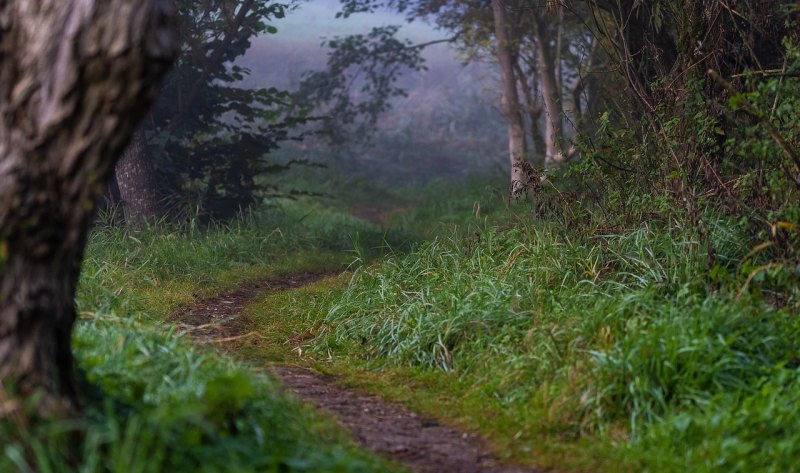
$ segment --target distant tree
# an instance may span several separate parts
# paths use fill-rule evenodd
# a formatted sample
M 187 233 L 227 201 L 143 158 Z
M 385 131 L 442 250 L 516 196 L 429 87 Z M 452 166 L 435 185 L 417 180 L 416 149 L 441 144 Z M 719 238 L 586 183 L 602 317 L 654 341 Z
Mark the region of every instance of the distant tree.
M 556 167 L 576 154 L 576 147 L 568 145 L 565 133 L 565 122 L 571 114 L 575 128 L 581 125 L 576 118 L 583 118 L 584 96 L 596 91 L 597 87 L 589 87 L 583 70 L 596 55 L 586 28 L 573 17 L 564 15 L 565 7 L 556 1 L 540 4 L 522 0 L 451 0 L 439 1 L 417 0 L 342 0 L 342 16 L 375 11 L 380 8 L 391 8 L 405 14 L 409 21 L 422 19 L 430 21 L 449 34 L 451 42 L 463 52 L 467 60 L 492 60 L 497 63 L 502 85 L 501 107 L 509 129 L 509 158 L 511 162 L 511 194 L 518 195 L 525 187 L 534 186 L 539 173 L 527 162 L 530 155 L 527 143 L 530 136 L 535 153 L 541 155 L 545 167 Z M 369 48 L 356 49 L 362 56 L 379 58 L 383 65 L 379 70 L 370 64 L 367 70 L 394 74 L 409 66 L 401 61 L 391 62 L 392 56 L 377 54 L 388 50 L 377 42 Z M 361 106 L 372 104 L 363 100 L 364 88 L 349 96 L 345 93 L 333 94 L 316 92 L 317 96 L 335 104 L 334 110 L 362 111 L 357 107 L 347 108 L 349 103 L 362 99 Z M 357 54 L 345 54 L 342 47 L 350 43 L 340 38 L 330 44 L 333 48 L 332 58 L 347 58 L 350 62 L 338 60 L 334 69 L 354 75 Z M 343 78 L 338 86 L 340 91 L 354 82 Z M 395 42 L 395 46 L 411 51 L 412 45 Z M 564 104 L 572 101 L 573 110 L 568 114 Z M 308 85 L 322 83 L 326 81 L 313 80 Z M 399 70 L 388 65 L 400 65 Z M 368 109 L 381 111 L 377 106 Z M 405 57 L 395 53 L 395 57 Z
M 443 2 L 420 0 L 406 3 L 410 16 L 419 16 L 432 19 L 439 27 L 457 33 L 457 45 L 469 60 L 487 60 L 496 59 L 501 78 L 510 74 L 505 73 L 500 48 L 501 41 L 510 57 L 510 63 L 520 99 L 520 107 L 525 113 L 526 122 L 535 154 L 542 159 L 545 168 L 557 167 L 575 155 L 576 149 L 569 145 L 565 131 L 565 124 L 570 118 L 577 120 L 585 106 L 582 97 L 587 94 L 585 76 L 591 37 L 574 16 L 564 14 L 565 7 L 556 2 L 532 2 L 525 0 L 503 0 L 497 3 L 492 0 L 449 1 Z M 498 36 L 497 13 L 502 13 L 505 20 L 505 42 Z M 565 105 L 572 101 L 572 111 Z M 575 128 L 583 124 L 572 121 Z
M 267 22 L 284 17 L 289 5 L 268 0 L 220 0 L 208 1 L 178 0 L 177 4 L 181 42 L 181 54 L 152 113 L 144 123 L 141 136 L 146 146 L 132 146 L 121 161 L 117 173 L 121 194 L 127 188 L 136 194 L 127 198 L 122 196 L 124 212 L 150 220 L 158 218 L 164 207 L 157 202 L 164 198 L 180 211 L 191 207 L 207 218 L 226 218 L 258 201 L 261 192 L 270 188 L 269 183 L 258 179 L 259 175 L 277 172 L 294 163 L 279 165 L 268 161 L 266 157 L 281 141 L 293 138 L 291 128 L 307 120 L 307 111 L 293 104 L 290 94 L 271 88 L 248 88 L 240 85 L 250 71 L 235 64 L 235 60 L 244 54 L 258 35 L 278 31 Z M 156 182 L 160 188 L 151 188 Z
M 0 264 L 0 401 L 6 410 L 15 403 L 8 396 L 29 396 L 39 390 L 43 396 L 39 409 L 44 414 L 71 405 L 75 395 L 70 344 L 75 315 L 74 299 L 89 226 L 97 199 L 112 173 L 116 161 L 156 96 L 158 84 L 177 54 L 177 38 L 174 33 L 173 10 L 166 0 L 39 0 L 33 9 L 31 1 L 0 1 L 0 16 L 2 24 L 0 70 L 0 235 L 6 258 Z
M 331 143 L 341 144 L 347 141 L 367 139 L 380 116 L 390 109 L 393 100 L 407 95 L 406 90 L 397 85 L 398 78 L 404 72 L 425 70 L 423 48 L 437 42 L 418 45 L 397 38 L 398 25 L 374 27 L 369 33 L 332 38 L 323 43 L 329 50 L 326 70 L 304 73 L 296 96 L 299 102 L 316 109 L 317 113 L 325 115 L 321 130 Z
M 511 41 L 509 37 L 509 23 L 506 16 L 506 10 L 503 0 L 492 0 L 493 20 L 497 45 L 495 47 L 499 65 L 502 85 L 502 111 L 508 126 L 509 144 L 509 153 L 511 169 L 511 188 L 510 193 L 512 197 L 517 197 L 533 185 L 531 178 L 526 160 L 527 149 L 525 128 L 523 118 L 521 103 L 519 99 L 516 72 L 514 67 L 515 61 L 513 55 Z

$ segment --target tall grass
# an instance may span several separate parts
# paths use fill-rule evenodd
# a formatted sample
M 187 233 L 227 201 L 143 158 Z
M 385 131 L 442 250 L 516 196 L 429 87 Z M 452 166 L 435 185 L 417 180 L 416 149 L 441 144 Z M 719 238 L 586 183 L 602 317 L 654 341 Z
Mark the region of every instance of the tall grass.
M 150 306 L 164 314 L 200 294 L 204 294 L 249 278 L 260 278 L 309 269 L 331 269 L 348 266 L 356 257 L 354 242 L 360 241 L 359 250 L 366 260 L 389 251 L 406 247 L 414 237 L 400 226 L 387 229 L 358 219 L 314 202 L 284 202 L 252 213 L 228 223 L 215 223 L 201 229 L 193 219 L 179 224 L 158 226 L 144 231 L 131 231 L 123 227 L 100 224 L 91 234 L 88 253 L 84 261 L 79 301 L 82 311 L 104 310 L 111 303 L 121 305 L 130 310 L 139 301 L 146 301 Z
M 97 316 L 79 325 L 73 341 L 80 368 L 88 384 L 84 387 L 86 411 L 82 419 L 38 425 L 30 430 L 11 430 L 9 425 L 0 433 L 4 438 L 4 453 L 0 458 L 0 471 L 160 472 L 164 471 L 241 472 L 287 471 L 382 471 L 387 466 L 354 448 L 346 438 L 285 395 L 271 378 L 256 375 L 229 359 L 207 352 L 199 352 L 174 333 L 127 317 Z
M 275 381 L 211 350 L 199 350 L 163 320 L 180 305 L 246 279 L 311 269 L 345 267 L 353 256 L 342 254 L 358 231 L 368 252 L 393 238 L 403 241 L 408 238 L 313 204 L 292 203 L 253 213 L 229 224 L 200 228 L 192 220 L 179 225 L 162 225 L 136 232 L 103 224 L 92 232 L 83 270 L 78 303 L 80 318 L 73 337 L 73 347 L 83 384 L 84 415 L 80 419 L 30 424 L 0 422 L 0 471 L 41 472 L 156 472 L 385 471 L 391 466 L 361 451 L 329 421 L 284 394 Z
M 409 254 L 390 257 L 379 264 L 359 270 L 341 299 L 331 302 L 326 321 L 331 330 L 315 344 L 319 352 L 355 350 L 364 358 L 390 364 L 456 372 L 469 380 L 492 401 L 516 410 L 540 413 L 534 421 L 564 435 L 618 435 L 621 427 L 645 467 L 666 468 L 658 459 L 677 426 L 688 422 L 695 429 L 669 448 L 692 448 L 692 436 L 704 438 L 706 447 L 698 454 L 680 456 L 676 469 L 705 464 L 711 460 L 737 471 L 752 471 L 753 465 L 782 465 L 777 451 L 800 453 L 800 446 L 788 448 L 777 429 L 754 423 L 772 409 L 785 415 L 800 413 L 794 398 L 784 386 L 794 383 L 800 328 L 796 307 L 771 305 L 755 291 L 738 297 L 734 288 L 712 284 L 708 281 L 707 249 L 694 232 L 680 227 L 644 225 L 627 230 L 605 230 L 591 226 L 567 230 L 559 225 L 541 222 L 510 227 L 485 225 L 471 237 L 458 230 L 414 247 Z M 741 233 L 721 219 L 709 218 L 708 238 L 717 250 L 718 271 L 733 271 L 751 246 Z M 730 443 L 734 424 L 760 432 L 758 459 L 720 456 Z M 728 430 L 703 422 L 715 411 Z M 748 421 L 737 420 L 735 408 L 750 406 Z M 787 381 L 774 385 L 776 377 Z

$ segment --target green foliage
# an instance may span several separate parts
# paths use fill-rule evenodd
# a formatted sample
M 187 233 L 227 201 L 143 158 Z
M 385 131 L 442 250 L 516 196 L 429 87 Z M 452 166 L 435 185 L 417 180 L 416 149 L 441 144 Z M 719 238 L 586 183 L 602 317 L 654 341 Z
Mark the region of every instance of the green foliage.
M 149 149 L 155 161 L 169 200 L 177 210 L 198 209 L 203 217 L 228 218 L 262 200 L 266 193 L 277 193 L 269 184 L 256 178 L 261 175 L 274 175 L 296 164 L 308 164 L 300 159 L 279 165 L 268 158 L 269 153 L 277 149 L 281 142 L 300 137 L 292 130 L 309 119 L 308 111 L 296 104 L 289 93 L 272 88 L 251 88 L 240 85 L 251 72 L 235 64 L 236 59 L 245 53 L 257 35 L 274 33 L 278 30 L 270 23 L 285 16 L 290 5 L 263 0 L 248 2 L 238 0 L 233 2 L 207 2 L 185 1 L 177 2 L 183 51 L 172 72 L 168 77 L 150 118 L 144 124 L 149 140 Z
M 396 220 L 398 227 L 432 238 L 444 232 L 455 229 L 466 234 L 473 229 L 474 224 L 491 219 L 502 220 L 507 217 L 505 203 L 503 199 L 507 192 L 507 187 L 503 179 L 496 176 L 474 176 L 462 183 L 432 182 L 422 186 L 414 186 L 396 191 L 403 195 L 415 195 L 408 210 L 399 215 Z
M 784 69 L 766 75 L 753 72 L 745 74 L 744 91 L 732 94 L 728 101 L 729 110 L 747 114 L 743 127 L 726 135 L 725 150 L 731 158 L 730 167 L 746 170 L 735 185 L 736 192 L 744 203 L 759 210 L 767 210 L 780 213 L 782 208 L 791 202 L 790 196 L 796 193 L 800 175 L 800 160 L 791 157 L 800 153 L 800 133 L 795 125 L 800 118 L 800 81 L 796 76 L 800 68 L 800 49 L 787 38 L 784 42 L 786 56 Z
M 101 226 L 94 231 L 90 239 L 91 251 L 84 265 L 84 278 L 103 278 L 107 284 L 89 284 L 82 287 L 82 298 L 91 307 L 102 303 L 104 286 L 115 283 L 119 284 L 132 278 L 134 285 L 148 286 L 155 290 L 166 287 L 190 284 L 199 286 L 224 284 L 229 277 L 235 277 L 235 272 L 248 273 L 268 267 L 276 260 L 283 260 L 290 254 L 297 257 L 296 265 L 313 264 L 346 265 L 348 259 L 340 253 L 352 249 L 353 236 L 358 233 L 373 258 L 385 246 L 401 249 L 408 244 L 412 236 L 401 228 L 387 229 L 335 210 L 321 202 L 286 201 L 248 213 L 227 223 L 215 223 L 201 227 L 195 218 L 180 225 L 165 225 L 142 232 L 131 232 L 121 227 Z
M 757 389 L 763 377 L 772 373 L 774 364 L 789 362 L 798 352 L 797 338 L 800 333 L 800 325 L 786 314 L 751 303 L 738 303 L 727 298 L 705 297 L 695 294 L 675 297 L 665 301 L 660 297 L 640 297 L 633 306 L 619 304 L 620 318 L 625 321 L 614 346 L 606 351 L 592 351 L 598 377 L 596 397 L 592 398 L 598 416 L 610 417 L 629 414 L 633 434 L 638 434 L 642 428 L 668 413 L 683 409 L 709 406 L 715 394 L 736 392 L 746 396 Z
M 171 331 L 128 316 L 121 318 L 104 312 L 79 324 L 74 339 L 78 364 L 91 386 L 87 410 L 83 419 L 42 425 L 18 433 L 5 423 L 0 429 L 5 448 L 0 464 L 3 471 L 79 471 L 83 472 L 232 471 L 242 472 L 277 471 L 384 471 L 379 462 L 355 451 L 331 426 L 326 427 L 307 410 L 285 395 L 271 378 L 255 375 L 234 362 L 209 352 L 201 353 Z
M 0 422 L 0 471 L 160 472 L 279 471 L 388 471 L 390 466 L 358 450 L 335 425 L 286 395 L 270 376 L 255 374 L 245 366 L 209 350 L 199 350 L 164 319 L 179 306 L 243 280 L 305 270 L 341 268 L 353 258 L 340 252 L 351 247 L 351 233 L 360 232 L 365 247 L 373 254 L 382 243 L 404 237 L 320 206 L 290 203 L 247 215 L 225 225 L 217 224 L 201 229 L 194 220 L 179 226 L 163 226 L 136 232 L 102 225 L 92 233 L 82 276 L 78 307 L 80 315 L 72 341 L 78 367 L 86 382 L 81 388 L 86 400 L 85 417 L 58 422 L 14 423 L 12 418 Z
M 704 436 L 705 446 L 676 460 L 684 469 L 695 470 L 710 461 L 748 471 L 747 466 L 767 465 L 777 471 L 790 447 L 775 424 L 754 424 L 774 412 L 783 416 L 798 415 L 793 393 L 781 387 L 779 379 L 790 379 L 800 350 L 796 302 L 771 306 L 766 285 L 753 292 L 740 291 L 745 279 L 737 274 L 737 265 L 753 247 L 746 225 L 710 213 L 702 216 L 708 227 L 702 233 L 677 225 L 647 224 L 628 229 L 611 229 L 590 221 L 568 228 L 549 222 L 498 227 L 471 222 L 477 232 L 458 229 L 418 245 L 406 256 L 392 256 L 375 266 L 358 270 L 343 295 L 331 303 L 324 323 L 329 330 L 312 344 L 319 353 L 352 353 L 379 366 L 397 366 L 453 373 L 486 399 L 487 405 L 498 404 L 510 412 L 533 412 L 529 421 L 558 436 L 618 435 L 621 428 L 629 439 L 618 447 L 631 450 L 644 467 L 658 472 L 667 462 L 657 453 L 693 451 L 695 436 Z M 757 437 L 760 456 L 728 462 L 732 438 L 743 444 Z M 707 245 L 716 248 L 717 272 L 729 278 L 711 283 L 707 278 Z M 690 418 L 694 429 L 670 443 L 675 423 Z M 761 437 L 734 434 L 735 426 L 754 429 Z M 750 409 L 746 421 L 735 414 L 743 404 Z M 712 411 L 725 428 L 712 427 Z M 772 385 L 769 396 L 761 392 Z
M 795 114 L 798 81 L 781 72 L 777 78 L 755 73 L 748 75 L 746 92 L 731 94 L 728 114 L 738 113 L 735 118 L 746 125 L 735 129 L 726 126 L 734 117 L 711 114 L 714 102 L 703 94 L 710 84 L 702 81 L 687 81 L 686 100 L 680 103 L 682 113 L 677 115 L 671 103 L 658 110 L 662 135 L 646 140 L 615 123 L 608 113 L 601 118 L 590 146 L 585 149 L 584 160 L 566 169 L 558 183 L 576 190 L 582 201 L 587 201 L 595 219 L 610 227 L 629 227 L 639 221 L 667 223 L 675 220 L 688 227 L 695 227 L 699 241 L 706 253 L 709 279 L 716 283 L 766 297 L 779 305 L 796 304 L 800 256 L 798 214 L 796 206 L 798 169 L 791 157 L 799 145 Z M 731 254 L 713 234 L 718 231 L 735 233 L 739 242 L 750 247 Z M 796 66 L 797 50 L 787 42 L 787 71 Z
M 766 233 L 777 222 L 798 223 L 787 216 L 798 197 L 800 136 L 796 127 L 800 81 L 798 77 L 797 12 L 780 1 L 765 1 L 758 10 L 746 9 L 739 20 L 714 12 L 722 6 L 692 2 L 679 6 L 664 2 L 621 2 L 618 13 L 608 2 L 589 2 L 604 21 L 618 24 L 621 34 L 604 38 L 622 50 L 659 50 L 664 54 L 633 57 L 618 64 L 625 72 L 628 88 L 638 105 L 624 100 L 596 119 L 593 131 L 577 134 L 583 161 L 567 171 L 582 201 L 591 201 L 609 226 L 627 226 L 642 220 L 665 222 L 676 220 L 697 228 L 702 243 L 706 245 L 706 216 L 724 214 L 738 221 L 744 218 L 745 235 L 754 245 L 770 240 L 774 243 L 748 271 L 776 261 L 788 269 L 780 275 L 786 280 L 797 264 L 796 247 L 774 241 L 781 238 Z M 707 29 L 712 17 L 720 19 L 712 37 Z M 708 247 L 709 267 L 714 266 L 716 248 Z M 619 16 L 619 12 L 636 11 L 634 17 Z
M 406 96 L 406 90 L 396 84 L 400 74 L 409 71 L 420 71 L 425 69 L 422 48 L 416 47 L 408 40 L 402 41 L 396 38 L 400 26 L 391 25 L 373 28 L 368 34 L 355 34 L 326 41 L 324 45 L 330 49 L 326 69 L 305 74 L 300 85 L 297 95 L 301 102 L 320 108 L 327 116 L 324 122 L 323 132 L 332 143 L 339 144 L 349 141 L 358 141 L 369 137 L 368 132 L 374 127 L 379 116 L 390 108 L 392 99 Z
M 799 387 L 797 373 L 793 370 L 776 370 L 754 384 L 751 394 L 721 394 L 712 399 L 705 409 L 697 409 L 672 414 L 656 425 L 628 450 L 630 454 L 642 458 L 651 465 L 650 471 L 678 472 L 688 470 L 702 472 L 724 471 L 741 472 L 784 472 L 797 470 L 796 459 L 800 453 L 800 443 L 797 411 Z

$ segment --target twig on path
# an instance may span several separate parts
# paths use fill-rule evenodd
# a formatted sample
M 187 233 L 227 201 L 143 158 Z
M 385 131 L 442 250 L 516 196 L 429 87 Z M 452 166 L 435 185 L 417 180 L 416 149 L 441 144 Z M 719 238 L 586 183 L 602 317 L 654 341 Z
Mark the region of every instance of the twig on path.
M 223 343 L 236 340 L 250 337 L 254 336 L 263 339 L 267 338 L 255 331 L 251 331 L 251 332 L 241 335 L 223 338 L 219 339 L 215 339 L 199 340 L 200 342 L 207 343 Z

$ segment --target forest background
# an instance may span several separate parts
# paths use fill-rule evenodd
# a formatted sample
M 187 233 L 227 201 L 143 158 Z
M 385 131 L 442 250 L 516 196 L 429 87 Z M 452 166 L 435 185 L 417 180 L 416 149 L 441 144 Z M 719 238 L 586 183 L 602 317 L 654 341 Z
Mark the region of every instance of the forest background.
M 70 356 L 21 372 L 18 349 L 42 343 L 19 334 L 0 351 L 3 379 L 45 380 L 19 389 L 45 388 L 25 406 L 5 399 L 3 433 L 10 438 L 2 461 L 23 471 L 78 466 L 86 471 L 113 471 L 132 461 L 144 471 L 236 464 L 244 471 L 277 465 L 300 470 L 331 463 L 352 471 L 386 466 L 340 439 L 310 459 L 304 452 L 321 441 L 310 420 L 268 380 L 219 355 L 196 351 L 174 332 L 162 333 L 172 312 L 197 297 L 264 274 L 277 276 L 302 270 L 348 268 L 352 276 L 325 282 L 328 294 L 298 293 L 302 314 L 287 327 L 314 335 L 299 344 L 314 368 L 351 376 L 366 388 L 409 402 L 487 435 L 501 455 L 518 462 L 566 470 L 677 470 L 791 471 L 797 452 L 798 299 L 800 206 L 798 5 L 777 0 L 587 1 L 582 2 L 355 0 L 341 2 L 341 18 L 380 14 L 431 25 L 404 41 L 401 28 L 386 24 L 326 40 L 326 61 L 305 72 L 296 50 L 278 53 L 268 45 L 287 15 L 303 15 L 303 5 L 241 0 L 177 3 L 180 54 L 157 100 L 119 162 L 83 267 L 74 348 L 83 388 L 74 381 L 51 383 L 42 371 L 70 380 Z M 25 272 L 28 227 L 3 223 L 4 300 L 33 276 Z M 38 399 L 70 399 L 76 391 L 91 400 L 76 423 L 35 422 Z M 67 315 L 68 331 L 54 323 L 53 338 L 65 347 L 76 313 L 69 293 L 54 303 Z M 287 355 L 243 346 L 249 362 L 276 362 Z M 288 70 L 283 79 L 262 70 L 260 54 L 271 54 Z M 267 299 L 252 308 L 253 328 L 275 307 Z M 459 70 L 443 58 L 453 49 L 468 66 Z M 55 273 L 74 286 L 79 274 L 66 267 Z M 8 302 L 3 320 L 14 320 L 19 308 Z M 416 388 L 405 391 L 386 388 L 400 379 Z M 154 355 L 184 353 L 185 361 Z M 80 238 L 63 243 L 82 249 Z M 343 265 L 342 251 L 355 256 Z

